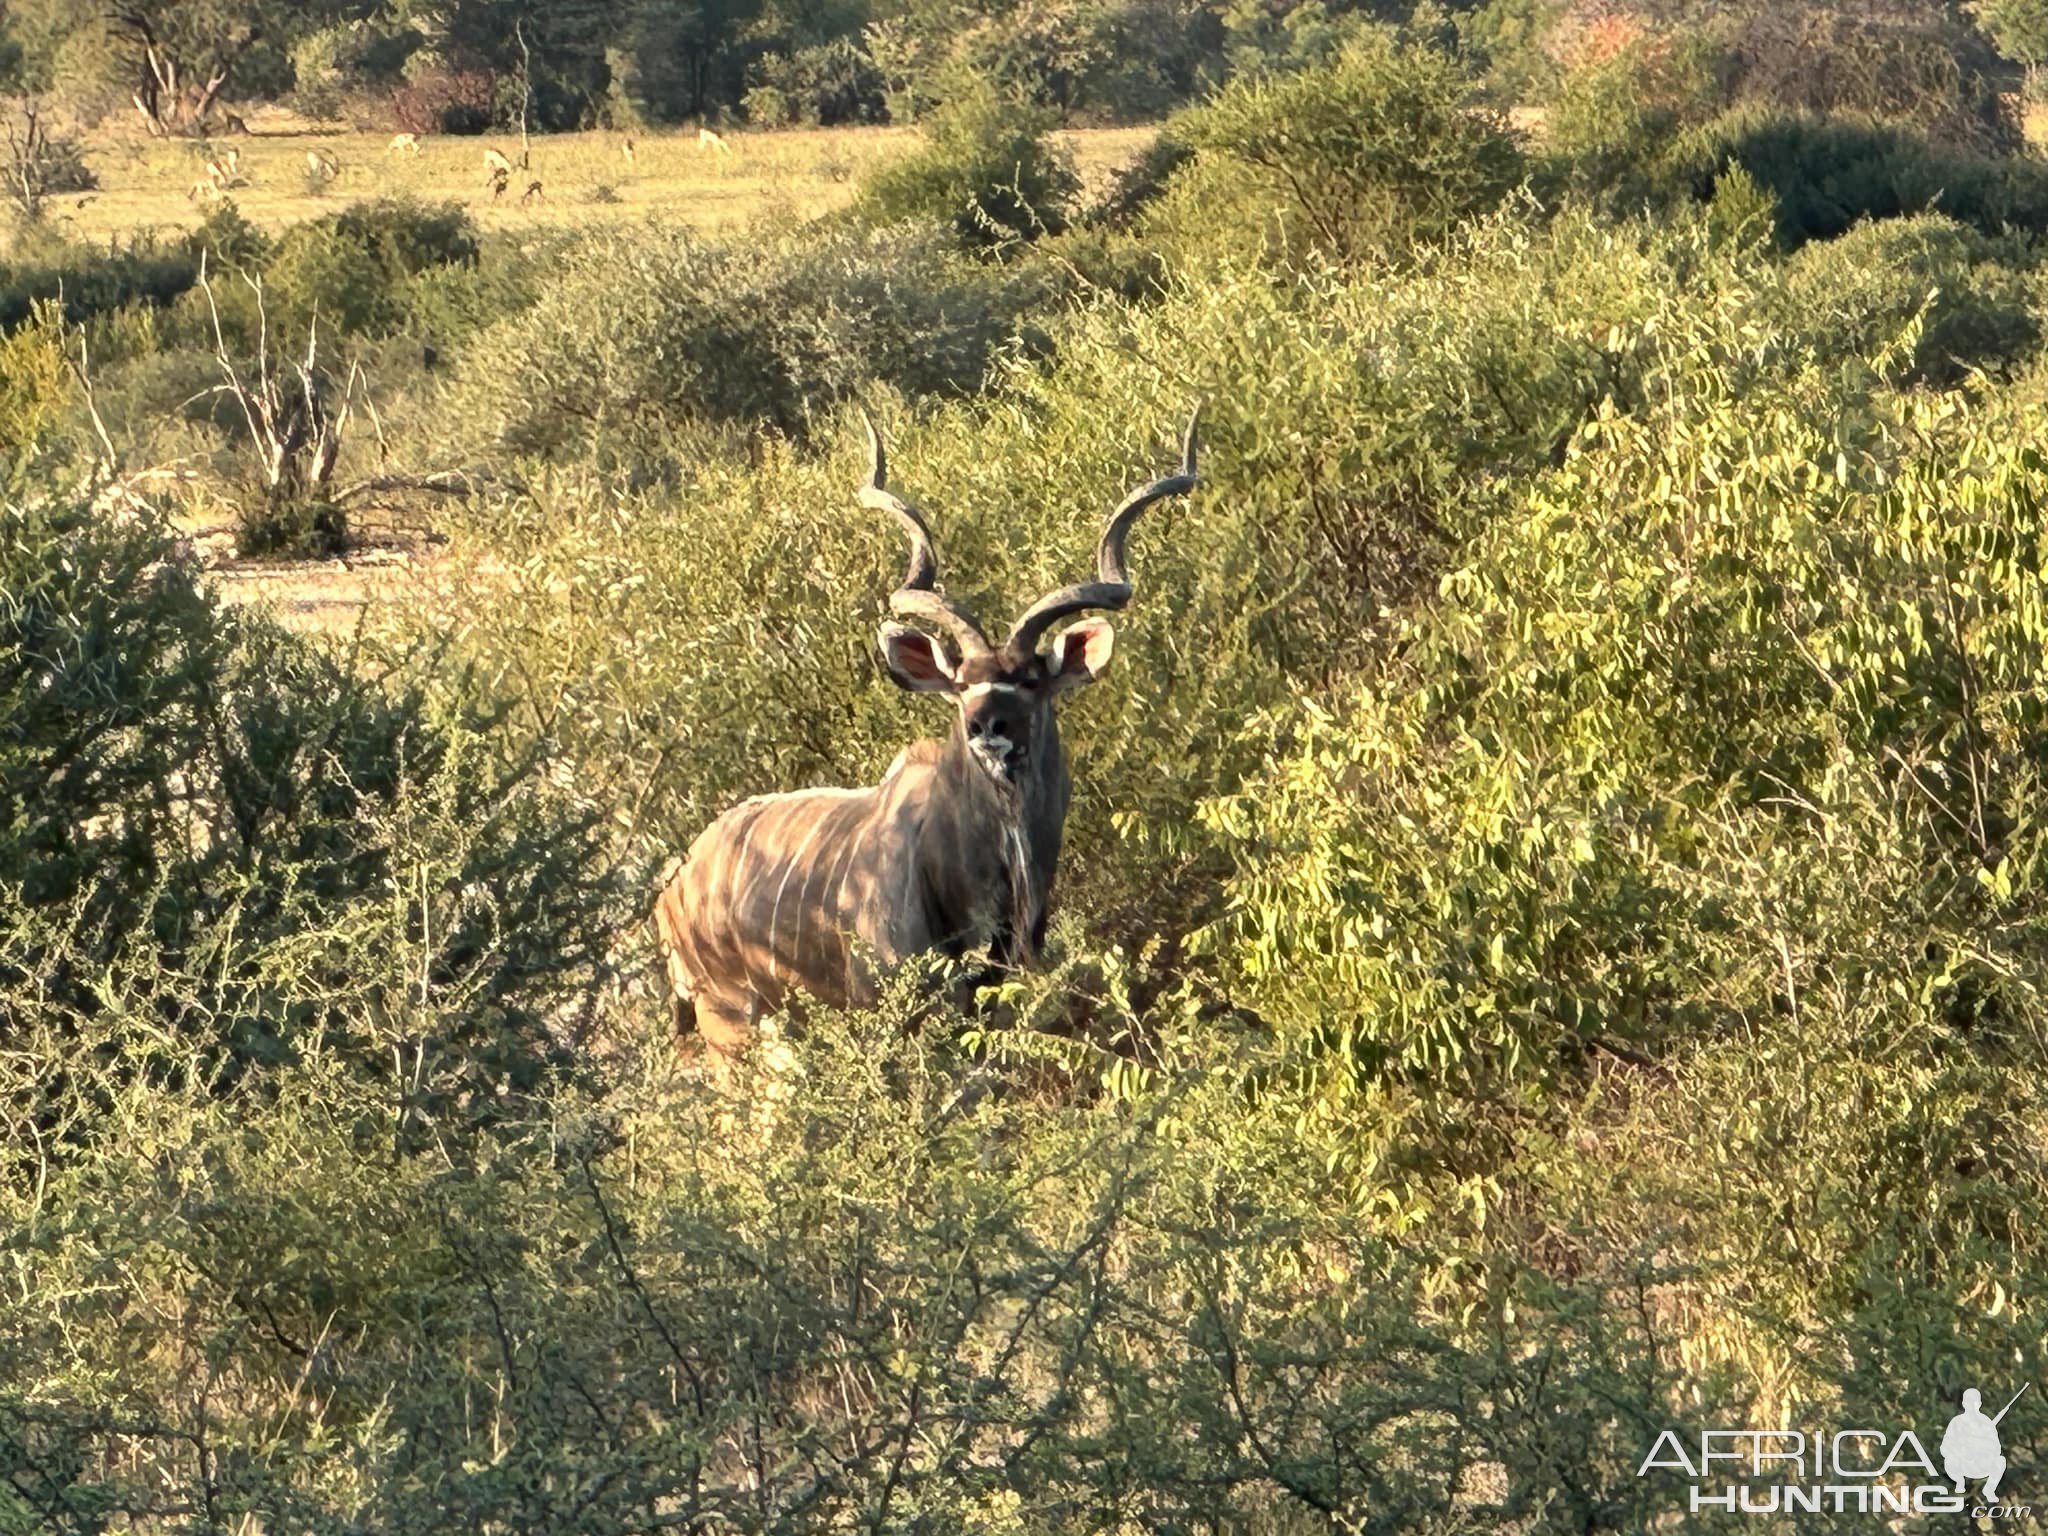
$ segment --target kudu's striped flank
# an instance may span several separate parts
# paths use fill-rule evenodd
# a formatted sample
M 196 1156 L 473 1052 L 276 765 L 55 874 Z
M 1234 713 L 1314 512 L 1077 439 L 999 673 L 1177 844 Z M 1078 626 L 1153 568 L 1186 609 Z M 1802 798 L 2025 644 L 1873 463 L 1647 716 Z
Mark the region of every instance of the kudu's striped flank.
M 721 1056 L 735 1056 L 755 1038 L 760 1021 L 799 991 L 833 1004 L 870 1002 L 883 972 L 915 954 L 935 950 L 957 957 L 986 943 L 1000 966 L 1028 963 L 1041 946 L 1071 785 L 1053 711 L 1054 700 L 1101 677 L 1111 655 L 1114 634 L 1106 619 L 1085 619 L 1040 645 L 1059 621 L 1092 610 L 1121 610 L 1134 595 L 1124 559 L 1129 530 L 1147 506 L 1195 488 L 1198 411 L 1187 427 L 1181 471 L 1135 490 L 1108 518 L 1098 546 L 1096 579 L 1051 592 L 1026 611 L 999 646 L 991 644 L 971 614 L 940 591 L 933 539 L 923 514 L 887 490 L 884 443 L 870 420 L 871 471 L 859 502 L 894 517 L 911 540 L 908 571 L 889 603 L 893 614 L 937 629 L 949 645 L 916 628 L 889 622 L 879 636 L 889 676 L 908 691 L 950 694 L 958 711 L 948 738 L 907 747 L 875 788 L 806 790 L 754 797 L 725 813 L 699 836 L 657 900 L 656 922 L 682 1029 L 693 1028 Z

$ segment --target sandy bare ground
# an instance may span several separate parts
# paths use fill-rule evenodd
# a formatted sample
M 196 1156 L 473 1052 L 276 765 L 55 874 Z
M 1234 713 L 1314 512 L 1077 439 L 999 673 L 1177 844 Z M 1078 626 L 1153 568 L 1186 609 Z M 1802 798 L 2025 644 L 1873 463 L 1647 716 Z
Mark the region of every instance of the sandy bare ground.
M 427 583 L 452 576 L 447 537 L 427 527 L 372 526 L 359 531 L 356 542 L 343 556 L 309 559 L 241 558 L 235 551 L 233 529 L 225 524 L 196 524 L 180 529 L 182 540 L 205 565 L 212 587 L 227 601 L 265 609 L 286 628 L 305 633 L 345 636 L 366 622 L 376 605 L 414 602 L 426 595 Z

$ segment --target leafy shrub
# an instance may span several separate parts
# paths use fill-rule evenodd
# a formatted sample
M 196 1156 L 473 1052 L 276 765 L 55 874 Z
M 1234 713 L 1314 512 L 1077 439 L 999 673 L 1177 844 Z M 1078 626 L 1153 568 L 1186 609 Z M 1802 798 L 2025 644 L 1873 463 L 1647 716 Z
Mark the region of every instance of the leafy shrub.
M 1547 99 L 1557 68 L 1543 45 L 1559 11 L 1546 0 L 1485 0 L 1481 4 L 1456 14 L 1460 50 L 1480 63 L 1488 96 L 1508 105 Z
M 2039 100 L 2040 66 L 2048 60 L 2048 12 L 2031 0 L 1976 0 L 1968 9 L 2003 55 L 2025 67 L 2026 99 Z
M 797 123 L 826 126 L 886 121 L 885 79 L 874 63 L 854 42 L 842 39 L 832 43 L 801 49 L 791 54 L 766 53 L 752 66 L 755 82 L 748 95 L 750 120 L 773 126 Z
M 1789 246 L 1841 234 L 1861 219 L 1881 219 L 1937 211 L 1993 237 L 2010 228 L 2034 235 L 2048 230 L 2048 163 L 2030 155 L 1992 158 L 1948 151 L 1903 128 L 1740 107 L 1679 137 L 1672 151 L 1669 170 L 1675 185 L 1708 196 L 1723 169 L 1736 165 L 1777 199 L 1780 241 Z
M 686 422 L 765 422 L 787 432 L 801 432 L 812 412 L 879 378 L 915 396 L 974 391 L 1027 312 L 1045 299 L 1049 278 L 1036 272 L 994 270 L 955 254 L 937 231 L 902 225 L 888 230 L 797 233 L 743 247 L 714 245 L 684 232 L 648 228 L 600 232 L 560 254 L 536 303 L 477 339 L 460 361 L 452 402 L 453 414 L 493 452 L 550 453 L 591 446 L 622 458 L 661 451 L 664 431 Z
M 1522 159 L 1514 137 L 1496 114 L 1471 106 L 1469 84 L 1453 60 L 1430 48 L 1405 44 L 1379 29 L 1352 40 L 1328 66 L 1236 80 L 1209 102 L 1186 113 L 1178 132 L 1201 156 L 1176 208 L 1160 210 L 1169 225 L 1198 238 L 1203 228 L 1217 225 L 1272 242 L 1287 259 L 1313 249 L 1341 261 L 1385 259 L 1440 240 L 1463 221 L 1494 206 L 1522 178 Z
M 72 382 L 66 364 L 60 318 L 51 303 L 40 312 L 37 323 L 22 326 L 0 338 L 0 491 L 13 492 L 17 473 L 38 457 L 55 462 L 52 439 L 72 416 Z
M 2041 857 L 2048 802 L 2038 735 L 2048 694 L 2036 618 L 2048 464 L 1994 416 L 1973 417 L 1952 398 L 1888 398 L 1820 356 L 1759 378 L 1742 363 L 1759 332 L 1741 308 L 1665 310 L 1640 337 L 1662 359 L 1648 408 L 1589 425 L 1562 464 L 1466 545 L 1431 602 L 1401 621 L 1386 665 L 1341 694 L 1285 711 L 1269 736 L 1274 763 L 1206 813 L 1237 865 L 1228 917 L 1212 935 L 1240 997 L 1301 1050 L 1303 1073 L 1358 1114 L 1357 1166 L 1388 1204 L 1440 1220 L 1451 1189 L 1403 1150 L 1444 1112 L 1486 1209 L 1613 1210 L 1625 1246 L 1677 1231 L 1714 1253 L 1766 1189 L 1799 1190 L 1793 1233 L 1737 1239 L 1728 1268 L 1680 1283 L 1699 1359 L 1734 1360 L 1761 1346 L 1755 1315 L 1902 1320 L 1925 1309 L 1962 1354 L 1986 1349 L 2002 1326 L 1962 1297 L 2037 1262 L 1986 1209 L 2034 1211 L 2048 1190 L 2040 1158 L 2018 1150 L 2040 1112 L 2007 1089 L 2040 1058 Z M 1620 1111 L 1617 1124 L 1573 1119 L 1582 1155 L 1550 1140 L 1548 1109 L 1590 1092 Z M 1475 1123 L 1500 1130 L 1498 1175 L 1482 1175 Z M 1853 1393 L 1898 1377 L 1876 1370 L 1817 1389 Z M 1564 1186 L 1589 1176 L 1602 1192 L 1584 1204 Z M 1522 1164 L 1533 1145 L 1561 1178 Z M 1648 1188 L 1660 1214 L 1628 1218 Z M 2034 1324 L 2007 1341 L 2032 1356 Z
M 1967 369 L 2013 364 L 2034 351 L 2040 338 L 2035 277 L 2017 268 L 2031 263 L 2031 254 L 2009 242 L 1993 242 L 1945 217 L 1924 215 L 1883 223 L 1864 224 L 1835 240 L 1807 245 L 1790 260 L 1784 292 L 1793 323 L 1817 342 L 1851 356 L 1876 358 L 1911 332 L 1912 346 L 1887 369 L 1893 382 L 1951 384 Z
M 355 205 L 332 218 L 334 232 L 363 246 L 381 267 L 408 277 L 438 266 L 477 264 L 481 249 L 475 225 L 460 204 L 423 205 L 404 198 L 389 198 Z
M 1596 71 L 1622 57 L 1657 53 L 1678 37 L 1707 39 L 1724 60 L 1721 104 L 1895 124 L 1953 151 L 1999 155 L 2016 152 L 2025 144 L 2018 117 L 2005 98 L 2009 72 L 1961 6 L 1916 5 L 1908 0 L 1824 0 L 1790 7 L 1770 0 L 1638 0 L 1625 7 L 1587 0 L 1568 7 L 1545 39 L 1552 56 L 1570 72 Z
M 1283 11 L 1256 5 L 1234 5 L 1225 15 L 1223 49 L 1230 77 L 1251 77 L 1329 67 L 1350 43 L 1382 33 L 1399 19 L 1393 12 L 1406 8 L 1377 6 L 1357 8 L 1333 7 L 1322 0 L 1307 0 Z
M 449 1128 L 490 1118 L 501 1081 L 533 1087 L 559 1058 L 549 1034 L 557 974 L 588 967 L 604 945 L 612 897 L 590 816 L 548 791 L 530 770 L 495 763 L 468 719 L 435 713 L 418 684 L 392 673 L 389 692 L 208 597 L 167 553 L 163 529 L 108 521 L 56 498 L 0 509 L 0 567 L 10 599 L 0 617 L 0 863 L 7 943 L 0 946 L 0 1025 L 16 1040 L 36 1033 L 94 1039 L 103 1010 L 125 1031 L 151 1019 L 159 1045 L 135 1037 L 114 1065 L 118 1074 L 180 1073 L 189 1086 L 217 1092 L 312 1050 L 378 1083 L 417 1072 L 412 1114 Z M 16 1108 L 90 1135 L 59 1099 Z M 399 1038 L 424 1055 L 405 1069 L 391 1055 Z
M 1045 111 L 1007 99 L 985 86 L 948 101 L 928 122 L 925 143 L 917 150 L 878 169 L 862 189 L 856 212 L 875 225 L 929 218 L 948 222 L 969 245 L 996 246 L 1063 230 L 1079 184 L 1069 159 L 1044 138 L 1055 120 Z
M 1618 211 L 1632 211 L 1661 199 L 1669 188 L 1663 171 L 1680 130 L 1717 116 L 1725 104 L 1726 54 L 1704 34 L 1688 33 L 1634 42 L 1616 52 L 1565 74 L 1548 112 L 1543 142 L 1544 157 L 1562 187 Z
M 424 266 L 396 289 L 396 298 L 402 313 L 387 335 L 415 340 L 449 356 L 469 338 L 507 316 L 521 311 L 535 298 L 556 251 L 553 242 L 539 241 L 514 249 L 503 243 L 491 247 L 489 258 L 470 263 L 458 261 Z
M 1936 570 L 1986 533 L 1953 525 L 1936 499 L 1915 513 L 1943 528 L 1936 548 L 1895 563 L 1891 517 L 1864 515 L 1864 497 L 1896 513 L 1950 473 L 1952 452 L 2000 487 L 1985 515 L 2027 521 L 2040 504 L 2033 455 L 2021 450 L 1980 466 L 1981 440 L 1942 440 L 1901 464 L 1896 422 L 1868 419 L 1820 478 L 1822 421 L 1837 421 L 1835 370 L 1792 370 L 1788 381 L 1728 374 L 1746 340 L 1733 310 L 1655 343 L 1665 362 L 1654 408 L 1588 429 L 1575 456 L 1531 490 L 1525 516 L 1496 522 L 1443 583 L 1443 600 L 1404 623 L 1401 666 L 1358 692 L 1343 718 L 1308 724 L 1288 767 L 1215 811 L 1217 827 L 1244 853 L 1248 881 L 1296 880 L 1331 905 L 1298 907 L 1263 882 L 1245 886 L 1244 960 L 1271 1009 L 1317 1023 L 1368 1072 L 1544 1073 L 1569 1064 L 1572 1042 L 1590 1036 L 1642 1048 L 1669 1048 L 1707 1022 L 1657 1002 L 1700 997 L 1659 977 L 1726 975 L 1701 952 L 1662 949 L 1674 932 L 1707 946 L 1733 917 L 1691 884 L 1711 852 L 1685 833 L 1692 816 L 1745 815 L 1740 805 L 1841 770 L 1844 742 L 1957 743 L 1946 638 L 1931 632 L 1895 676 L 1894 627 L 1920 623 L 1911 613 L 1870 614 L 1861 562 L 1937 602 Z M 1750 445 L 1739 484 L 1721 483 L 1689 559 L 1703 580 L 1648 604 L 1621 594 L 1658 584 L 1659 519 L 1695 515 L 1692 480 L 1675 472 L 1668 432 L 1705 461 L 1721 453 L 1722 437 L 1694 435 L 1709 401 L 1715 431 Z M 1404 764 L 1416 782 L 1351 803 L 1355 828 L 1401 826 L 1400 836 L 1366 833 L 1379 852 L 1322 841 L 1308 863 L 1290 818 L 1305 815 L 1327 836 L 1333 789 L 1356 797 L 1365 764 Z M 1595 730 L 1598 744 L 1562 755 L 1543 749 L 1559 771 L 1525 778 L 1493 729 L 1493 706 L 1511 707 L 1522 727 Z M 1290 942 L 1258 931 L 1260 919 L 1286 907 L 1321 933 L 1331 921 L 1356 922 L 1356 939 L 1311 981 Z M 1612 620 L 1535 633 L 1493 606 L 1559 602 L 1558 580 Z M 1499 819 L 1465 820 L 1433 774 L 1474 775 L 1468 793 L 1489 800 L 1506 775 L 1535 797 Z M 1579 522 L 1571 511 L 1592 489 L 1630 530 L 1606 559 L 1560 556 L 1574 535 L 1613 539 L 1614 520 Z M 1694 736 L 1637 737 L 1634 725 L 1707 695 L 1719 703 Z M 1627 668 L 1626 700 L 1606 693 L 1606 648 L 1642 645 L 1662 658 L 1655 684 Z M 1447 845 L 1420 839 L 1402 807 L 1411 792 L 1442 808 Z M 1636 760 L 1651 778 L 1697 784 L 1700 801 L 1656 802 L 1626 776 Z M 1796 505 L 1814 536 L 1781 533 L 1773 522 Z M 1442 944 L 1424 956 L 1410 946 L 1426 925 L 1440 923 Z M 1359 999 L 1351 1024 L 1328 1028 L 1340 995 Z M 2036 696 L 2025 686 L 1998 696 L 2028 715 Z M 1302 1011 L 1280 1001 L 1300 983 L 1318 999 Z M 1772 414 L 1757 404 L 1790 395 L 1802 409 Z M 1558 990 L 1537 1001 L 1503 993 L 1527 985 Z M 1918 848 L 1928 858 L 1958 854 L 1938 837 Z M 1844 858 L 1874 855 L 1878 840 L 1841 849 Z M 1379 986 L 1418 987 L 1413 995 L 1375 994 Z M 1486 993 L 1473 1014 L 1452 1000 Z M 1503 671 L 1499 649 L 1528 654 Z M 1399 954 L 1381 946 L 1381 933 L 1401 935 Z M 1752 624 L 1757 603 L 1783 617 Z M 1495 652 L 1481 668 L 1464 647 Z M 2033 665 L 2016 651 L 2000 665 Z
M 763 85 L 755 85 L 748 88 L 742 95 L 741 108 L 748 122 L 766 127 L 785 126 L 798 121 L 799 110 L 778 87 Z
M 336 214 L 295 225 L 280 237 L 261 263 L 267 296 L 288 328 L 305 330 L 317 315 L 323 325 L 349 335 L 388 333 L 409 319 L 407 293 L 418 275 L 443 267 L 475 267 L 481 250 L 474 224 L 456 204 L 430 208 L 405 200 L 390 199 L 353 206 Z M 253 342 L 254 328 L 244 316 L 242 331 Z
M 0 330 L 9 330 L 28 319 L 39 302 L 61 301 L 65 318 L 74 324 L 137 302 L 164 306 L 191 289 L 198 277 L 198 254 L 192 241 L 162 241 L 146 236 L 109 251 L 53 239 L 17 243 L 10 260 L 0 262 Z
M 1098 45 L 1090 33 L 1090 14 L 1078 7 L 1020 6 L 1001 14 L 983 16 L 956 32 L 946 43 L 943 60 L 927 76 L 928 93 L 941 102 L 991 88 L 1004 97 L 1066 116 L 1080 103 Z
M 346 25 L 325 27 L 305 34 L 292 46 L 293 100 L 299 110 L 314 118 L 329 119 L 340 117 L 349 103 L 403 85 L 407 63 L 422 45 L 421 34 L 412 28 L 375 18 Z
M 49 1160 L 29 1137 L 5 1144 L 0 1218 L 24 1235 L 20 1282 L 0 1300 L 0 1432 L 18 1469 L 0 1488 L 0 1513 L 88 1523 L 109 1508 L 147 1526 L 208 1495 L 269 1523 L 372 1521 L 382 1530 L 644 1528 L 673 1520 L 787 1536 L 832 1526 L 1000 1531 L 1145 1528 L 1321 1531 L 1332 1508 L 1468 1536 L 1512 1522 L 1542 1535 L 1648 1521 L 1653 1488 L 1634 1474 L 1637 1428 L 1688 1408 L 1734 1415 L 1742 1399 L 1722 1383 L 1687 1380 L 1672 1320 L 1631 1300 L 1671 1282 L 1657 1266 L 1616 1264 L 1553 1281 L 1532 1265 L 1489 1270 L 1471 1319 L 1442 1304 L 1426 1228 L 1396 1244 L 1369 1232 L 1284 1110 L 1221 1073 L 1140 1105 L 1045 1105 L 956 1050 L 906 1039 L 883 1020 L 824 1018 L 798 1058 L 808 1125 L 734 1126 L 732 1110 L 653 1063 L 624 1065 L 607 1092 L 509 1090 L 491 1137 L 407 1138 L 409 1102 L 359 1083 L 314 1050 L 277 1064 L 266 1092 L 219 1102 L 176 1080 L 81 1112 L 98 1134 L 89 1150 Z M 16 1104 L 67 1072 L 85 1092 L 107 1086 L 106 1058 L 148 1026 L 120 997 L 91 1021 L 89 1050 L 37 1030 L 0 1061 L 0 1089 Z M 156 1426 L 196 1424 L 248 1448 L 216 1462 Z M 84 1283 L 111 1251 L 150 1258 L 121 1293 Z M 207 1379 L 207 1352 L 235 1360 L 233 1389 Z M 91 1222 L 33 1218 L 36 1198 Z M 313 1357 L 321 1390 L 293 1394 Z M 1481 1457 L 1498 1476 L 1463 1492 Z M 1504 1316 L 1543 1341 L 1532 1352 Z
M 188 245 L 195 253 L 205 255 L 215 265 L 259 267 L 268 260 L 276 245 L 272 238 L 240 212 L 233 202 L 225 202 L 209 214 L 188 238 Z

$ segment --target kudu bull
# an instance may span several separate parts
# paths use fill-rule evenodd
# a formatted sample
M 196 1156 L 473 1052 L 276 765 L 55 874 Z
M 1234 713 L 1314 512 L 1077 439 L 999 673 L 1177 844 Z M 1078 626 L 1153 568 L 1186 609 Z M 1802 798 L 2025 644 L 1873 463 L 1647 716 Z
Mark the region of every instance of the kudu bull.
M 911 956 L 933 950 L 957 958 L 986 943 L 999 967 L 1028 963 L 1040 949 L 1072 786 L 1052 707 L 1056 699 L 1101 677 L 1112 655 L 1113 631 L 1104 619 L 1083 619 L 1040 646 L 1056 623 L 1089 610 L 1121 610 L 1133 596 L 1125 554 L 1130 529 L 1146 507 L 1195 488 L 1198 410 L 1187 426 L 1181 470 L 1133 491 L 1107 519 L 1097 551 L 1097 579 L 1055 590 L 1030 607 L 996 647 L 964 608 L 939 590 L 936 552 L 924 515 L 887 490 L 885 449 L 872 420 L 867 425 L 872 468 L 860 504 L 892 515 L 910 537 L 909 569 L 889 603 L 894 615 L 928 624 L 951 641 L 950 656 L 927 632 L 891 622 L 880 629 L 880 653 L 891 678 L 906 691 L 951 694 L 958 711 L 949 738 L 907 747 L 875 788 L 806 790 L 751 798 L 725 813 L 700 835 L 656 902 L 656 921 L 682 1030 L 693 1028 L 720 1057 L 734 1057 L 754 1039 L 761 1020 L 799 991 L 835 1005 L 872 1002 L 881 976 Z

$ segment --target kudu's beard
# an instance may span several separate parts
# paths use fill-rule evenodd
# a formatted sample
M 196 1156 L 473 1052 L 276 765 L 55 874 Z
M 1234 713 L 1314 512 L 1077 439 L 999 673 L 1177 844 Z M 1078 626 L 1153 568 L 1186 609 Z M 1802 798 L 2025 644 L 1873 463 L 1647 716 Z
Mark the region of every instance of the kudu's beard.
M 1014 752 L 999 764 L 970 744 L 966 750 L 994 817 L 999 841 L 999 859 L 1008 883 L 1010 943 L 1013 955 L 1021 964 L 1036 961 L 1034 933 L 1038 897 L 1037 878 L 1026 832 L 1029 760 L 1026 752 Z
M 999 794 L 1021 798 L 1021 782 L 1025 769 L 1027 755 L 1020 750 L 1011 752 L 1000 758 L 984 751 L 978 743 L 970 743 L 967 749 L 970 760 Z

